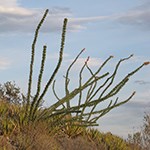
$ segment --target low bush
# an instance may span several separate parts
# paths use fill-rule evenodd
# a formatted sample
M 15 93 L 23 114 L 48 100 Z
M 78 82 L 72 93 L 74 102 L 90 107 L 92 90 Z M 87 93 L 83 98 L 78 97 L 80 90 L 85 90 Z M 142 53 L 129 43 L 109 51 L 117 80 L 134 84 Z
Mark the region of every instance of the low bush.
M 145 114 L 144 118 L 143 125 L 141 128 L 141 131 L 137 132 L 133 134 L 129 134 L 128 136 L 128 140 L 127 140 L 129 143 L 133 148 L 139 150 L 137 149 L 142 150 L 149 150 L 150 146 L 150 116 L 149 114 Z

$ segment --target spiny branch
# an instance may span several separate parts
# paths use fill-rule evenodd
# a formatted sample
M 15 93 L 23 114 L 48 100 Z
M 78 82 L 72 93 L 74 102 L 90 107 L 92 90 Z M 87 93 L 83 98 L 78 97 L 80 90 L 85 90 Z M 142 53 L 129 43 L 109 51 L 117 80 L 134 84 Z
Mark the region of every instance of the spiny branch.
M 65 36 L 66 32 L 67 22 L 68 21 L 66 17 L 64 20 L 62 33 L 61 46 L 59 56 L 59 60 L 55 69 L 52 75 L 46 85 L 42 93 L 39 98 L 40 101 L 42 98 L 43 98 L 47 91 L 52 82 L 58 71 L 61 65 L 63 57 L 63 53 L 65 41 Z
M 30 68 L 29 78 L 28 85 L 27 100 L 26 109 L 25 114 L 25 118 L 26 118 L 28 111 L 30 103 L 31 91 L 32 81 L 33 69 L 34 61 L 35 51 L 35 47 L 37 40 L 39 32 L 40 29 L 47 15 L 49 10 L 47 9 L 44 14 L 35 31 L 35 33 L 32 45 L 31 57 Z

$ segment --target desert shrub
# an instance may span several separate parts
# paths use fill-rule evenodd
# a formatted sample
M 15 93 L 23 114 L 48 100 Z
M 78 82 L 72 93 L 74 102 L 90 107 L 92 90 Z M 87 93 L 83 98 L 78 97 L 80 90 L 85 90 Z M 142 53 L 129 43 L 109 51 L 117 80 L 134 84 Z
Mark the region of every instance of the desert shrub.
M 134 135 L 130 134 L 129 133 L 128 138 L 127 140 L 132 147 L 136 149 L 147 150 L 149 150 L 150 146 L 150 116 L 149 114 L 145 114 L 142 128 L 140 129 L 142 130 L 133 134 Z
M 12 135 L 11 133 L 10 140 L 11 138 L 10 143 L 19 150 L 25 149 L 23 150 L 34 150 L 32 149 L 39 150 L 50 150 L 48 149 L 54 150 L 58 150 L 59 148 L 59 146 L 56 141 L 54 137 L 54 135 L 50 135 L 49 132 L 47 124 L 45 122 L 41 122 L 38 124 L 35 125 L 37 126 L 33 126 L 33 124 L 28 125 L 24 126 L 24 128 L 18 131 L 19 130 L 14 131 L 14 132 Z
M 142 130 L 143 143 L 143 147 L 147 150 L 148 150 L 149 147 L 150 149 L 150 115 L 148 114 L 147 113 L 144 117 L 144 122 Z
M 87 136 L 89 140 L 94 142 L 99 147 L 104 147 L 101 149 L 106 150 L 131 150 L 126 141 L 119 137 L 114 135 L 109 132 L 107 133 L 103 133 L 96 129 L 90 128 L 91 129 L 87 129 L 86 134 L 86 138 Z
M 103 140 L 103 134 L 97 129 L 92 128 L 88 128 L 87 130 L 86 128 L 85 136 L 86 136 L 90 139 L 88 140 L 94 141 L 98 141 L 96 142 L 101 143 Z
M 131 149 L 123 139 L 117 136 L 113 135 L 110 133 L 106 133 L 103 137 L 108 149 L 113 150 L 131 150 Z
M 9 134 L 7 133 L 12 132 L 15 127 L 16 127 L 15 120 L 14 120 L 17 114 L 18 113 L 20 112 L 17 107 L 17 106 L 14 105 L 9 103 L 4 100 L 5 101 L 1 100 L 0 101 L 0 131 L 2 135 L 5 134 Z
M 0 86 L 0 99 L 3 99 L 1 100 L 6 101 L 12 104 L 17 104 L 15 105 L 21 104 L 23 100 L 23 96 L 20 91 L 20 88 L 16 86 L 15 82 L 13 82 L 7 81 L 7 82 L 2 85 L 1 83 Z

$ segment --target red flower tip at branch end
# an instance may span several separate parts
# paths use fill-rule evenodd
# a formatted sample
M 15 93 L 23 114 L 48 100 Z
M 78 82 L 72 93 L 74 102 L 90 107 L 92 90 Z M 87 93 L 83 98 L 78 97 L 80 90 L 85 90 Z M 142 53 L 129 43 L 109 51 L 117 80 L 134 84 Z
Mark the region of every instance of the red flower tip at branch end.
M 84 47 L 81 51 L 82 52 L 86 50 Z
M 130 57 L 133 57 L 134 55 L 135 54 L 131 54 Z
M 144 65 L 149 65 L 150 63 L 150 62 L 144 62 Z
M 49 9 L 46 9 L 47 14 L 49 11 Z
M 91 56 L 88 56 L 87 61 L 89 61 L 90 57 Z
M 135 95 L 136 93 L 136 91 L 134 91 L 132 95 Z
M 86 65 L 89 60 L 90 58 L 89 55 L 85 62 Z

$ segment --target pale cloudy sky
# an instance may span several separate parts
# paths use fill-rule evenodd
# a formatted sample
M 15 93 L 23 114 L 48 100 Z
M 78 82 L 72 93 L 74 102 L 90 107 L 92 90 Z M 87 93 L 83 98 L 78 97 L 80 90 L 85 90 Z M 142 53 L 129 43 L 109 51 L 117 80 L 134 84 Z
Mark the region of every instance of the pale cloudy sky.
M 41 56 L 41 51 L 43 44 L 48 44 L 47 63 L 44 82 L 45 83 L 55 64 L 60 44 L 60 37 L 63 18 L 67 17 L 69 20 L 67 32 L 64 62 L 62 68 L 58 75 L 58 79 L 62 85 L 63 74 L 66 67 L 82 48 L 86 48 L 86 50 L 77 63 L 75 70 L 81 65 L 88 56 L 90 56 L 90 66 L 94 69 L 110 55 L 114 55 L 114 62 L 107 67 L 111 70 L 115 63 L 115 62 L 121 58 L 129 56 L 130 54 L 134 54 L 134 56 L 129 62 L 124 64 L 120 71 L 119 79 L 126 73 L 127 73 L 145 61 L 150 61 L 150 4 L 149 0 L 134 0 L 130 1 L 110 0 L 105 1 L 103 0 L 78 0 L 74 1 L 66 0 L 57 0 L 53 1 L 43 0 L 42 1 L 38 0 L 0 0 L 0 63 L 1 83 L 8 81 L 14 81 L 21 87 L 23 91 L 26 91 L 27 85 L 31 45 L 35 27 L 42 16 L 45 9 L 49 8 L 49 14 L 41 30 L 40 37 L 37 46 L 36 63 L 38 63 Z M 150 73 L 150 67 L 146 67 L 134 76 L 126 86 L 119 96 L 122 100 L 136 89 L 137 93 L 135 96 L 129 103 L 114 110 L 104 117 L 99 122 L 100 124 L 99 129 L 103 131 L 110 131 L 115 134 L 126 137 L 128 133 L 134 131 L 132 129 L 140 126 L 143 118 L 144 112 L 149 110 L 150 104 L 150 81 L 149 77 Z M 76 81 L 75 72 L 72 72 L 72 78 L 74 84 Z M 45 104 L 49 105 L 52 104 L 48 101 L 48 97 L 47 95 Z M 38 64 L 35 67 L 36 74 L 38 70 Z M 60 91 L 60 96 L 61 94 L 60 85 L 57 90 Z M 37 78 L 35 75 L 35 81 Z

